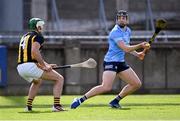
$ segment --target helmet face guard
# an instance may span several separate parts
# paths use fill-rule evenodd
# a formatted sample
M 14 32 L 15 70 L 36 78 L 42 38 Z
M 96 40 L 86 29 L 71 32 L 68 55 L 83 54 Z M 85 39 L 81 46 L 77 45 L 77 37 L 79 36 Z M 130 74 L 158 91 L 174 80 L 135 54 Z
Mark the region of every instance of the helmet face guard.
M 126 26 L 124 25 L 123 25 L 118 22 L 118 18 L 121 17 L 126 17 L 127 21 L 128 21 L 128 15 L 127 11 L 123 10 L 119 10 L 116 15 L 116 23 L 122 27 Z M 127 23 L 128 23 L 129 22 L 127 22 Z
M 44 24 L 45 24 L 44 21 L 38 21 L 36 25 L 36 29 L 37 28 L 40 26 L 42 29 Z
M 30 30 L 36 30 L 38 27 L 39 25 L 42 29 L 43 27 L 43 26 L 45 23 L 42 19 L 38 18 L 33 18 L 29 20 L 28 26 Z
M 128 14 L 127 11 L 123 10 L 119 10 L 117 13 L 117 18 L 121 16 L 123 16 L 128 18 Z

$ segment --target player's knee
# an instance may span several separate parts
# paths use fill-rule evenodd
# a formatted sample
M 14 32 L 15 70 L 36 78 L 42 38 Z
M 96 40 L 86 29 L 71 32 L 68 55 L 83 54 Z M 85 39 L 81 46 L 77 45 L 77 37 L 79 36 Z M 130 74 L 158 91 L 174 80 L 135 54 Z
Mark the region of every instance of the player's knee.
M 133 85 L 134 88 L 139 89 L 142 85 L 141 81 L 136 81 Z
M 61 75 L 59 73 L 56 77 L 55 82 L 56 80 L 56 84 L 60 84 L 59 85 L 64 83 L 64 77 Z
M 59 80 L 62 84 L 64 81 L 64 77 L 63 76 L 59 74 L 58 77 L 58 82 Z
M 59 81 L 60 79 L 63 83 L 64 80 L 64 77 L 61 75 L 59 75 Z
M 104 92 L 108 92 L 111 91 L 112 87 L 108 85 L 102 85 Z

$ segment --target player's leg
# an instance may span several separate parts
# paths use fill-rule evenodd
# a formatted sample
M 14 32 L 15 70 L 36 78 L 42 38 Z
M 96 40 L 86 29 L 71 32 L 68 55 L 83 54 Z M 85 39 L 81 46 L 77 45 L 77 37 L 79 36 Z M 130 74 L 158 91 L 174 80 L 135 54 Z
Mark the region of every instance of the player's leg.
M 110 91 L 112 88 L 113 82 L 116 76 L 116 72 L 112 71 L 104 71 L 103 73 L 102 80 L 103 80 L 101 85 L 96 86 L 94 87 L 89 91 L 82 97 L 80 99 L 76 98 L 71 105 L 71 108 L 75 109 L 76 108 L 87 99 L 97 95 L 100 94 L 104 93 L 105 92 Z
M 121 91 L 115 99 L 110 102 L 110 103 L 114 102 L 114 103 L 118 104 L 121 99 L 128 95 L 132 93 L 141 87 L 141 82 L 137 75 L 136 74 L 132 69 L 133 68 L 130 68 L 126 70 L 119 73 L 118 74 L 118 75 L 121 79 L 127 83 L 127 84 Z M 115 105 L 114 107 L 116 107 Z
M 38 80 L 33 80 L 29 89 L 28 97 L 26 107 L 26 109 L 24 110 L 28 111 L 32 111 L 32 103 L 38 91 L 41 84 L 42 84 L 42 80 L 40 79 Z
M 142 84 L 139 78 L 135 72 L 134 72 L 132 68 L 129 68 L 129 69 L 125 71 L 118 74 L 118 75 L 121 79 L 127 83 L 127 85 L 123 88 L 119 94 L 122 98 L 123 98 L 128 95 L 132 93 L 141 87 Z
M 88 98 L 90 98 L 99 94 L 110 91 L 112 88 L 113 83 L 116 76 L 116 72 L 112 71 L 104 71 L 103 73 L 102 80 L 102 84 L 97 86 L 93 88 L 84 95 Z
M 62 91 L 63 83 L 64 81 L 63 76 L 58 73 L 54 70 L 48 71 L 49 72 L 45 71 L 41 70 L 43 69 L 38 68 L 36 64 L 34 63 L 26 63 L 18 65 L 17 69 L 19 74 L 20 74 L 20 76 L 24 78 L 26 80 L 31 83 L 34 80 L 32 79 L 36 80 L 40 79 L 54 81 L 53 93 L 54 95 L 54 104 L 53 108 L 55 106 L 57 110 L 58 111 L 62 110 L 62 108 L 60 104 L 60 98 Z M 34 98 L 34 96 L 36 93 L 37 92 L 36 89 L 38 90 L 38 88 L 40 85 L 40 83 L 36 84 L 35 85 L 35 81 L 32 85 L 32 87 L 30 89 L 30 98 Z M 35 88 L 35 91 L 31 91 L 31 90 Z
M 54 104 L 52 110 L 53 111 L 62 111 L 63 109 L 61 105 L 60 104 L 60 97 L 62 93 L 63 86 L 64 80 L 63 76 L 59 74 L 59 73 L 54 70 L 48 72 L 46 71 L 45 70 L 41 77 L 41 79 L 46 80 L 54 81 L 53 91 L 54 99 Z
M 42 81 L 43 80 L 39 79 L 41 76 L 43 72 L 43 70 L 39 69 L 35 63 L 29 62 L 27 63 L 19 64 L 17 67 L 18 72 L 20 76 L 28 82 L 32 84 L 31 85 L 29 89 L 27 104 L 26 109 L 25 107 L 25 111 L 32 111 L 32 104 L 33 100 L 36 95 L 40 85 L 41 85 Z

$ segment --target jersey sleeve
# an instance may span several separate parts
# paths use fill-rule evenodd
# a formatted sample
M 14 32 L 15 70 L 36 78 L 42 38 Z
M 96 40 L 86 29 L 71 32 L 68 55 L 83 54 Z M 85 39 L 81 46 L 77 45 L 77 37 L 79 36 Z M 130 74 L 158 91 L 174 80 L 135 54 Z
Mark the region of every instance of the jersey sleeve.
M 129 34 L 130 37 L 132 34 L 132 32 L 130 28 L 128 28 Z
M 43 44 L 44 40 L 43 36 L 37 35 L 36 36 L 34 39 L 34 42 L 38 42 L 41 46 Z

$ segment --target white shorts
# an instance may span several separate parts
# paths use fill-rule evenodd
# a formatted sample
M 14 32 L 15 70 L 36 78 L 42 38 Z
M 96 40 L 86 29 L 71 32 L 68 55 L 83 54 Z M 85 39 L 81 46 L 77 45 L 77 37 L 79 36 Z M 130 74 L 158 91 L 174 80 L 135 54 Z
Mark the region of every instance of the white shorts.
M 42 75 L 44 71 L 42 69 L 38 68 L 36 64 L 32 62 L 26 62 L 28 63 L 19 64 L 17 67 L 18 72 L 20 76 L 26 80 L 31 83 L 33 80 L 38 80 Z

